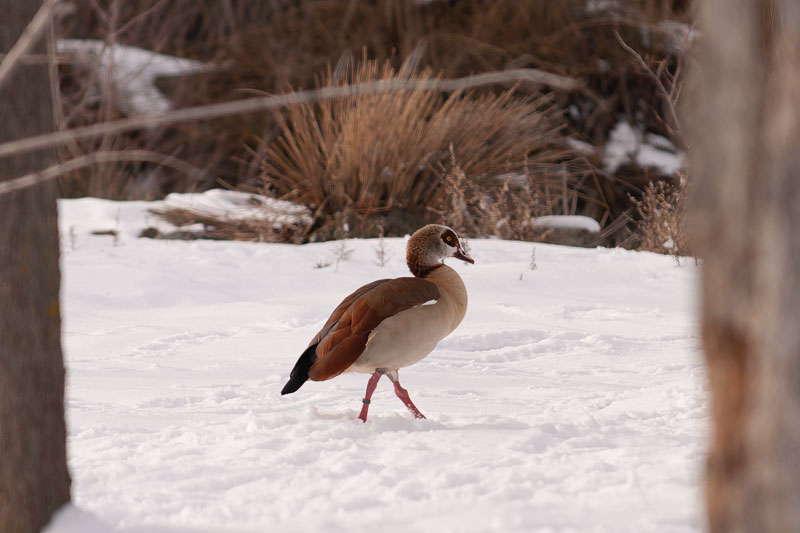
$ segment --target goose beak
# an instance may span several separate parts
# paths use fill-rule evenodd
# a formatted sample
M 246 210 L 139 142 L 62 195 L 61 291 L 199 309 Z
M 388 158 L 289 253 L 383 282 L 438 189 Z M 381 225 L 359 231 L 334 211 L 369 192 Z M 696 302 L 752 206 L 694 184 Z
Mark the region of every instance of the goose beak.
M 465 253 L 459 245 L 456 251 L 452 256 L 456 258 L 474 265 L 474 260 Z

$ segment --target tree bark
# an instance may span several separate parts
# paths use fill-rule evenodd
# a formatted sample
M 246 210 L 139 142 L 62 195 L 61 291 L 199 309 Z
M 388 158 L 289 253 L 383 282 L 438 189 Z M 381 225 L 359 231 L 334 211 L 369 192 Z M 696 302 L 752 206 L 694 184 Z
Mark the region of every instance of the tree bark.
M 701 293 L 702 336 L 709 378 L 713 426 L 706 473 L 706 500 L 709 529 L 714 533 L 796 531 L 800 520 L 800 270 L 800 22 L 800 4 L 795 0 L 703 0 L 699 5 L 701 40 L 697 64 L 691 75 L 683 114 L 691 150 L 692 220 L 703 261 Z
M 64 368 L 61 347 L 59 297 L 60 281 L 56 197 L 55 184 L 49 183 L 0 196 L 0 532 L 39 532 L 50 520 L 55 510 L 70 500 L 70 481 L 66 461 L 66 432 L 64 416 Z M 20 65 L 0 91 L 0 142 L 52 131 L 54 125 L 47 67 L 43 65 Z M 0 52 L 8 51 L 38 9 L 38 1 L 3 2 L 3 19 L 0 23 Z M 0 160 L 0 180 L 6 180 L 44 167 L 55 162 L 55 154 L 50 150 Z M 43 54 L 44 46 L 40 44 L 35 51 Z

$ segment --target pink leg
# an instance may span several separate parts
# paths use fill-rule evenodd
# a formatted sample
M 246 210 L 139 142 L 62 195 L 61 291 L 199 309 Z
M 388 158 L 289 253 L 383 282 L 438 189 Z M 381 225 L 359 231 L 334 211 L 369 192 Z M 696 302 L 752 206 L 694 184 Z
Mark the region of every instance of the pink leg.
M 398 380 L 394 380 L 394 389 L 397 396 L 406 406 L 417 419 L 424 419 L 426 418 L 418 409 L 413 403 L 410 398 L 407 390 L 403 388 L 400 384 Z
M 366 422 L 369 405 L 371 401 L 371 397 L 375 390 L 378 382 L 380 379 L 382 374 L 375 371 L 368 382 L 361 412 L 358 418 L 365 422 Z

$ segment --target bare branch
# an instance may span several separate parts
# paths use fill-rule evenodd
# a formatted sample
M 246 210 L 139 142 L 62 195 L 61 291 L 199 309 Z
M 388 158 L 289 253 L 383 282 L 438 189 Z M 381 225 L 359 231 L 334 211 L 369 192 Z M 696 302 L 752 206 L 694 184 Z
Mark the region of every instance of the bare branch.
M 0 86 L 1 88 L 6 78 L 11 74 L 18 63 L 20 58 L 33 46 L 38 38 L 48 25 L 51 13 L 55 7 L 59 0 L 46 0 L 43 4 L 9 52 L 5 56 L 0 66 Z
M 680 121 L 676 110 L 677 88 L 677 76 L 673 77 L 672 85 L 672 89 L 667 89 L 663 82 L 661 75 L 663 64 L 659 67 L 659 72 L 657 73 L 647 64 L 639 53 L 625 42 L 622 38 L 619 33 L 615 31 L 614 33 L 622 48 L 630 54 L 637 62 L 640 66 L 655 82 L 659 91 L 665 100 L 669 111 L 671 122 L 676 126 L 673 128 L 665 123 L 671 134 L 681 136 Z
M 120 151 L 103 151 L 77 157 L 56 165 L 51 166 L 43 170 L 12 179 L 0 182 L 0 195 L 15 191 L 57 178 L 62 175 L 77 169 L 96 164 L 129 161 L 155 163 L 173 168 L 188 175 L 201 179 L 206 172 L 180 159 L 156 152 L 141 150 L 122 150 Z
M 72 141 L 91 138 L 133 130 L 196 120 L 206 120 L 232 115 L 259 112 L 294 105 L 359 95 L 416 90 L 430 90 L 451 92 L 483 86 L 521 83 L 528 85 L 545 85 L 555 89 L 567 91 L 576 90 L 582 86 L 578 80 L 535 69 L 515 69 L 452 79 L 427 78 L 417 79 L 396 79 L 342 86 L 330 86 L 317 89 L 186 108 L 158 114 L 144 115 L 36 136 L 0 144 L 0 157 L 7 157 L 16 154 L 49 147 Z

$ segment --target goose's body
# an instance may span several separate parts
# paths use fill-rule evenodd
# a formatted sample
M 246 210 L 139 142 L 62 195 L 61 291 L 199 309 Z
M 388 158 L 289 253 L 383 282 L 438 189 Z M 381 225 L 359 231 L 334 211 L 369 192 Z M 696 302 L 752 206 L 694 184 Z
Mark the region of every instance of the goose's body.
M 447 257 L 455 257 L 468 262 L 474 261 L 463 252 L 456 233 L 444 226 L 428 225 L 415 232 L 409 241 L 407 249 L 407 263 L 414 277 L 379 280 L 361 287 L 342 301 L 299 359 L 282 394 L 294 392 L 307 380 L 323 381 L 345 372 L 360 372 L 373 374 L 369 381 L 360 418 L 365 421 L 371 396 L 381 376 L 385 374 L 393 381 L 396 393 L 417 418 L 424 418 L 399 383 L 398 370 L 422 360 L 435 348 L 436 344 L 458 326 L 467 311 L 467 290 L 457 272 L 440 261 Z
M 449 266 L 443 264 L 424 278 L 435 285 L 439 293 L 439 298 L 407 309 L 385 319 L 371 332 L 365 349 L 356 361 L 349 367 L 348 371 L 372 373 L 379 369 L 395 370 L 415 364 L 429 355 L 439 341 L 451 333 L 462 321 L 467 309 L 467 296 L 466 289 L 459 275 Z

